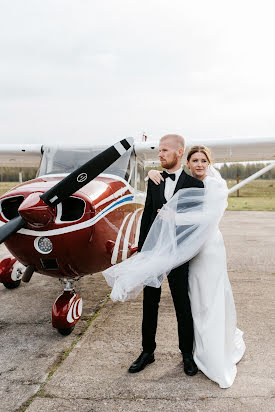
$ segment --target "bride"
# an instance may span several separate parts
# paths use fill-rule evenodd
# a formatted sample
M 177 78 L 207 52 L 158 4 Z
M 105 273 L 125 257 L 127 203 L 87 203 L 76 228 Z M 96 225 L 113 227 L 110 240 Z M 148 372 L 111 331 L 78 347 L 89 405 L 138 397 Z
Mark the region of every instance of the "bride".
M 209 149 L 203 146 L 193 146 L 187 156 L 187 165 L 191 172 L 192 176 L 203 181 L 205 189 L 198 188 L 180 189 L 160 211 L 149 232 L 141 252 L 120 264 L 107 269 L 103 274 L 108 284 L 113 287 L 111 295 L 111 299 L 122 301 L 137 296 L 144 286 L 160 287 L 165 276 L 174 268 L 189 260 L 189 294 L 194 326 L 194 359 L 199 369 L 210 379 L 218 383 L 221 388 L 228 388 L 233 384 L 237 370 L 236 365 L 243 356 L 245 349 L 242 333 L 236 326 L 236 313 L 232 291 L 227 272 L 226 255 L 223 238 L 218 226 L 220 220 L 227 206 L 227 198 L 228 190 L 225 182 L 211 164 L 211 155 Z M 148 174 L 149 178 L 157 185 L 162 180 L 161 172 L 151 170 Z

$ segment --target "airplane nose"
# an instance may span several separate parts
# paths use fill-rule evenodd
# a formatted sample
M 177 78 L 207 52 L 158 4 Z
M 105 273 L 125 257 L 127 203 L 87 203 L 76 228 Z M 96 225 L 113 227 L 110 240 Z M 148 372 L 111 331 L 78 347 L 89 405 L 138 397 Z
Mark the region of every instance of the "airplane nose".
M 36 192 L 31 194 L 23 201 L 18 209 L 19 214 L 31 225 L 35 227 L 43 227 L 54 221 L 55 217 L 55 208 L 53 209 L 47 205 L 45 203 L 39 196 L 44 193 L 40 192 Z

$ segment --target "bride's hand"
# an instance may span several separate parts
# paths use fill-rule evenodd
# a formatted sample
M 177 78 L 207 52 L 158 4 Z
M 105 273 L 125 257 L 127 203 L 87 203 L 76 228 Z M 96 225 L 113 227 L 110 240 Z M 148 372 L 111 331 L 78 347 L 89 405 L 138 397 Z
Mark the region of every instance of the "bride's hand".
M 162 176 L 162 172 L 161 172 L 157 170 L 153 170 L 153 169 L 148 172 L 148 177 L 157 185 L 159 185 L 161 181 L 165 181 L 164 180 Z

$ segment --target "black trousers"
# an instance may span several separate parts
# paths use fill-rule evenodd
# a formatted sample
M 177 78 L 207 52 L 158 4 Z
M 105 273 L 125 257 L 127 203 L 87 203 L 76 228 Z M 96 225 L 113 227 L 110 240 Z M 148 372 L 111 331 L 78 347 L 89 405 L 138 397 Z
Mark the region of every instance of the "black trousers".
M 179 348 L 182 353 L 192 353 L 193 347 L 193 339 L 194 335 L 193 326 L 193 321 L 188 293 L 188 277 L 189 261 L 183 265 L 176 268 L 171 271 L 168 276 L 168 280 L 177 318 L 178 328 Z M 144 351 L 150 353 L 154 352 L 156 345 L 155 339 L 157 327 L 158 311 L 161 293 L 161 288 L 157 288 L 146 286 L 143 292 L 143 310 L 142 333 L 142 345 Z

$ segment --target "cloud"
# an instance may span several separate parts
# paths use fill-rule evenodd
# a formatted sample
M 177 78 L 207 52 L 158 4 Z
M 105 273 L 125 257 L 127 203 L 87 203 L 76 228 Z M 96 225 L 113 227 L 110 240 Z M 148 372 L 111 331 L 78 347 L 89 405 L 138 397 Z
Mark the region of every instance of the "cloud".
M 76 1 L 71 0 L 23 1 L 18 0 L 8 1 L 0 0 L 1 8 L 0 22 L 2 34 L 0 41 L 1 64 L 0 71 L 0 142 L 49 142 L 74 140 L 88 142 L 99 139 L 109 142 L 118 138 L 131 135 L 137 137 L 144 131 L 154 138 L 169 131 L 177 131 L 193 138 L 239 136 L 259 136 L 274 135 L 275 121 L 271 108 L 274 107 L 275 94 L 273 41 L 275 32 L 273 21 L 273 3 L 267 0 L 260 2 L 244 0 L 226 2 L 215 0 L 206 1 L 160 0 L 115 0 Z

